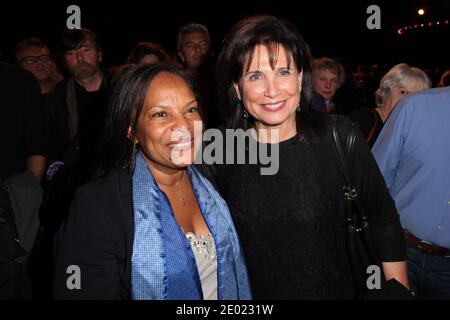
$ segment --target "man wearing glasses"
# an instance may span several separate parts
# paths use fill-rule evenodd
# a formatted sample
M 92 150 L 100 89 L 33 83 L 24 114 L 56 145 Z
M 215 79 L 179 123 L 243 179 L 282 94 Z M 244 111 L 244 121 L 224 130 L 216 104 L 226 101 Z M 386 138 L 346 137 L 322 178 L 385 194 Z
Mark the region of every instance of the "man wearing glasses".
M 195 81 L 200 95 L 200 104 L 202 107 L 202 111 L 205 118 L 207 127 L 215 127 L 219 124 L 218 119 L 217 110 L 213 109 L 212 96 L 212 90 L 211 85 L 213 81 L 213 74 L 214 66 L 213 55 L 211 49 L 211 41 L 207 27 L 201 24 L 195 23 L 189 23 L 180 28 L 177 39 L 177 53 L 179 58 L 183 64 L 185 69 L 192 77 Z
M 58 82 L 62 80 L 62 76 L 58 71 L 56 66 L 50 54 L 48 47 L 37 38 L 29 38 L 21 41 L 17 44 L 15 52 L 16 60 L 19 66 L 23 69 L 31 72 L 37 80 L 40 86 L 41 94 L 45 95 L 53 89 Z

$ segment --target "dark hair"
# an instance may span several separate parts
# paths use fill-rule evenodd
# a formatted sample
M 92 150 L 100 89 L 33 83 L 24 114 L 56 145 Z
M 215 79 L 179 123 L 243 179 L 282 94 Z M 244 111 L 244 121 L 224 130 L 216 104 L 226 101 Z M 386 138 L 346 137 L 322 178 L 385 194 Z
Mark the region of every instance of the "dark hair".
M 132 167 L 132 160 L 134 155 L 135 145 L 127 138 L 129 126 L 134 133 L 137 128 L 137 123 L 143 109 L 145 99 L 149 87 L 154 78 L 159 74 L 163 72 L 167 72 L 178 76 L 186 82 L 193 92 L 196 99 L 198 100 L 198 95 L 193 80 L 185 71 L 173 66 L 161 63 L 156 64 L 128 65 L 122 69 L 114 86 L 110 98 L 108 110 L 106 115 L 104 132 L 101 138 L 96 159 L 96 171 L 95 176 L 99 176 L 107 173 L 116 168 Z
M 316 134 L 320 135 L 327 118 L 325 114 L 316 111 L 311 107 L 312 93 L 312 76 L 311 57 L 308 45 L 303 39 L 295 26 L 288 22 L 272 16 L 264 15 L 259 15 L 246 18 L 236 23 L 225 37 L 217 62 L 216 73 L 216 84 L 218 93 L 219 107 L 225 118 L 226 126 L 233 129 L 241 128 L 245 130 L 253 126 L 252 119 L 244 119 L 243 114 L 244 109 L 235 91 L 233 83 L 238 83 L 244 73 L 244 66 L 249 67 L 255 48 L 259 45 L 266 46 L 269 52 L 270 63 L 273 68 L 276 62 L 277 48 L 281 44 L 288 55 L 288 63 L 291 63 L 291 56 L 299 72 L 303 71 L 303 76 L 300 103 L 301 110 L 297 116 L 297 131 L 301 140 L 309 140 Z
M 127 58 L 127 64 L 138 64 L 146 55 L 150 55 L 152 54 L 158 57 L 159 61 L 166 63 L 170 63 L 170 59 L 169 55 L 165 52 L 159 44 L 148 42 L 140 42 L 134 47 L 130 53 Z
M 23 50 L 29 47 L 37 47 L 49 51 L 49 49 L 40 39 L 32 37 L 33 38 L 27 38 L 22 40 L 16 44 L 15 51 L 15 57 L 17 62 L 19 63 L 18 59 L 18 54 Z
M 64 30 L 60 38 L 58 49 L 59 54 L 63 54 L 70 50 L 73 50 L 80 47 L 84 42 L 88 40 L 88 39 L 92 41 L 96 48 L 98 52 L 103 52 L 103 48 L 100 40 L 98 36 L 94 33 L 88 29 L 83 28 L 79 29 L 71 29 L 73 30 L 68 29 Z

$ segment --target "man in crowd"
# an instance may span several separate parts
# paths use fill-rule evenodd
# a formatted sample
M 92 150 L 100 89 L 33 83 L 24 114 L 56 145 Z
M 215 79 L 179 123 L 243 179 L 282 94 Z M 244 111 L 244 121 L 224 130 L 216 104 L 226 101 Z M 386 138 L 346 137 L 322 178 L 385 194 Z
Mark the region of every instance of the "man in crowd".
M 201 24 L 195 23 L 189 23 L 180 28 L 177 39 L 177 50 L 179 59 L 181 60 L 186 70 L 192 77 L 196 83 L 200 96 L 200 103 L 207 127 L 216 127 L 218 124 L 218 117 L 216 109 L 213 108 L 214 104 L 212 100 L 212 90 L 214 63 L 211 48 L 211 41 L 207 27 Z
M 17 64 L 23 69 L 31 72 L 37 80 L 40 86 L 41 94 L 45 95 L 53 89 L 57 83 L 63 79 L 56 66 L 47 46 L 38 39 L 36 38 L 28 38 L 21 41 L 16 45 L 15 54 Z
M 26 272 L 26 263 L 25 258 L 32 250 L 39 227 L 38 211 L 42 200 L 42 191 L 40 181 L 45 172 L 47 148 L 47 140 L 44 133 L 43 113 L 39 87 L 35 79 L 30 73 L 11 65 L 0 62 L 0 146 L 2 153 L 0 160 L 0 300 L 7 299 L 23 299 L 31 297 L 30 285 Z
M 450 87 L 425 90 L 408 96 L 400 101 L 386 122 L 372 150 L 398 210 L 408 246 L 408 269 L 410 284 L 419 299 L 450 299 L 450 124 Z

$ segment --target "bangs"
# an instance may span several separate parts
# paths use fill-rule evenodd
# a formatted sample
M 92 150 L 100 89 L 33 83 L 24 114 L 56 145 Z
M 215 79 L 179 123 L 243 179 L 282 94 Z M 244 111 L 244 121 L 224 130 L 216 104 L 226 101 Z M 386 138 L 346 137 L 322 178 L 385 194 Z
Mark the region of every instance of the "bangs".
M 284 44 L 277 42 L 272 41 L 268 39 L 261 39 L 261 40 L 251 45 L 246 54 L 243 55 L 244 58 L 242 62 L 243 68 L 244 73 L 248 72 L 252 63 L 255 53 L 261 49 L 261 47 L 265 47 L 267 49 L 269 56 L 269 63 L 272 69 L 275 69 L 279 56 L 280 46 L 282 46 L 285 52 L 287 64 L 287 67 L 290 68 L 292 61 L 293 53 L 290 47 Z

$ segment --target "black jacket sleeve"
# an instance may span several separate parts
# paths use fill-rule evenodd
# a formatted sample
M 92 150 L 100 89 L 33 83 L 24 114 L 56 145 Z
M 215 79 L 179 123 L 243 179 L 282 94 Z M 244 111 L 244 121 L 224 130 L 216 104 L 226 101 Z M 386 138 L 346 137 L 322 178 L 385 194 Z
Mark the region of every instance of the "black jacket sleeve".
M 375 248 L 381 261 L 386 262 L 399 261 L 406 260 L 406 246 L 403 234 L 395 204 L 386 186 L 384 179 L 372 154 L 367 143 L 359 130 L 356 130 L 356 138 L 353 157 L 351 163 L 354 182 L 358 188 L 362 204 L 367 212 L 369 217 L 369 223 Z M 348 131 L 350 124 L 345 120 L 347 129 L 343 130 Z M 346 134 L 342 136 L 346 137 Z
M 101 204 L 102 197 L 98 199 L 98 190 L 88 186 L 82 188 L 76 193 L 67 221 L 59 231 L 55 244 L 56 253 L 55 257 L 54 294 L 55 299 L 117 299 L 120 284 L 119 265 L 115 243 L 113 236 L 109 229 L 111 221 L 105 206 Z M 71 266 L 79 269 L 79 287 L 76 287 L 77 283 L 76 273 Z

